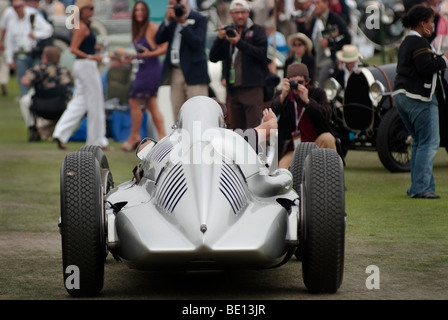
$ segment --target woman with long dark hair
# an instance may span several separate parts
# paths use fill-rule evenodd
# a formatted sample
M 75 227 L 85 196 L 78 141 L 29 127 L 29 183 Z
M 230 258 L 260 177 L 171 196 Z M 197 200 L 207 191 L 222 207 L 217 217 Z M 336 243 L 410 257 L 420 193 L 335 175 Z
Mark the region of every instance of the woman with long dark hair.
M 127 141 L 123 143 L 122 150 L 127 151 L 133 151 L 141 140 L 140 133 L 143 117 L 141 105 L 144 101 L 146 107 L 151 113 L 152 119 L 156 128 L 159 140 L 166 135 L 164 124 L 164 119 L 162 114 L 158 107 L 157 100 L 157 94 L 159 85 L 162 66 L 158 56 L 165 54 L 167 49 L 167 42 L 157 46 L 155 39 L 155 35 L 158 29 L 157 25 L 149 20 L 150 11 L 148 5 L 142 1 L 137 1 L 133 7 L 132 16 L 132 40 L 137 52 L 136 57 L 144 61 L 139 64 L 139 68 L 130 93 L 129 102 L 132 122 L 131 131 Z
M 100 74 L 98 68 L 98 62 L 102 61 L 102 56 L 96 53 L 96 36 L 90 25 L 90 20 L 94 14 L 94 4 L 92 0 L 77 0 L 75 4 L 79 10 L 79 27 L 74 28 L 70 49 L 76 57 L 73 67 L 73 73 L 75 80 L 75 91 L 72 99 L 57 124 L 53 133 L 53 139 L 57 142 L 59 149 L 66 149 L 66 144 L 82 118 L 87 112 L 87 145 L 97 145 L 105 149 L 110 149 L 106 135 L 106 128 L 104 104 L 103 92 Z
M 402 19 L 403 27 L 411 29 L 401 44 L 398 53 L 398 59 L 394 89 L 394 102 L 406 128 L 412 136 L 411 171 L 411 185 L 406 194 L 413 198 L 436 199 L 440 198 L 435 193 L 435 184 L 433 174 L 433 161 L 439 147 L 440 138 L 439 133 L 439 120 L 438 101 L 436 95 L 437 90 L 443 90 L 441 72 L 448 66 L 448 52 L 441 55 L 435 53 L 428 40 L 434 32 L 434 13 L 432 9 L 423 5 L 416 5 L 410 9 Z

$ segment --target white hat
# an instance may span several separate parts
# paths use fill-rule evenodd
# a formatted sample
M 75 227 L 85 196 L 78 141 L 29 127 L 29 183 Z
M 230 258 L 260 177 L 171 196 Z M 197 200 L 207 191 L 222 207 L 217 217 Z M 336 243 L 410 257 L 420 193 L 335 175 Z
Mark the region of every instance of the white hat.
M 250 8 L 248 2 L 245 0 L 233 0 L 230 5 L 230 9 L 228 10 L 232 11 L 232 10 L 240 8 L 250 11 Z
M 357 46 L 353 45 L 344 45 L 341 50 L 336 52 L 336 56 L 339 61 L 344 62 L 353 62 L 358 61 L 359 57 L 363 56 L 362 55 L 358 50 Z
M 288 45 L 291 49 L 293 46 L 293 44 L 295 40 L 298 40 L 304 43 L 307 50 L 311 52 L 313 47 L 313 44 L 310 38 L 303 33 L 299 33 L 301 32 L 289 35 L 287 39 Z

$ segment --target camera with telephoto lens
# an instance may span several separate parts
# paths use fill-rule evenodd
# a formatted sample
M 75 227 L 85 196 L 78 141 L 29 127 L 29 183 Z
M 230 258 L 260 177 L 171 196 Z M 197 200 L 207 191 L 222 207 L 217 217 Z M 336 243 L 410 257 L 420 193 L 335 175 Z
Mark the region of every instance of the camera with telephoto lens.
M 233 24 L 229 24 L 229 25 L 224 26 L 224 30 L 226 31 L 226 35 L 230 38 L 236 37 L 235 31 L 236 33 L 236 28 Z
M 183 16 L 185 12 L 185 6 L 179 2 L 181 2 L 181 0 L 177 0 L 177 4 L 174 5 L 174 9 L 175 15 L 178 19 L 179 18 Z

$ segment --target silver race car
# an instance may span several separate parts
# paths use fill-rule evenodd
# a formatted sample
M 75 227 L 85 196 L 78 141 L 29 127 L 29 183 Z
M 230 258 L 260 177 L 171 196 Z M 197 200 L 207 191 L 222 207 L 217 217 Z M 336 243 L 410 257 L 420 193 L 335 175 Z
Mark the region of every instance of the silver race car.
M 317 148 L 313 143 L 301 143 L 296 149 L 290 169 L 275 169 L 274 160 L 265 144 L 253 137 L 226 129 L 223 110 L 215 100 L 203 96 L 190 99 L 182 106 L 178 121 L 169 135 L 157 142 L 147 138 L 142 141 L 137 149 L 137 156 L 142 161 L 134 168 L 132 179 L 115 186 L 106 157 L 99 146 L 84 146 L 78 151 L 67 154 L 61 167 L 61 211 L 60 226 L 65 287 L 71 296 L 97 296 L 103 287 L 105 259 L 109 251 L 117 260 L 122 260 L 131 268 L 146 270 L 197 270 L 254 269 L 279 267 L 293 257 L 301 259 L 304 283 L 310 292 L 336 292 L 342 283 L 344 262 L 345 216 L 345 200 L 343 163 L 335 150 Z M 273 133 L 269 140 L 272 146 L 275 137 Z M 71 270 L 78 270 L 78 279 Z

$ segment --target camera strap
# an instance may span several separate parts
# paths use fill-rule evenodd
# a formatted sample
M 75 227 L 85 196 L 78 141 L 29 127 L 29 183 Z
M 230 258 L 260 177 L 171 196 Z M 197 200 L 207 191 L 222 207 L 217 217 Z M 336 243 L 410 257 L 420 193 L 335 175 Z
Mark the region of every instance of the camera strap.
M 302 108 L 300 113 L 299 115 L 297 108 L 298 110 L 298 105 L 296 100 L 294 98 L 294 106 L 296 121 L 296 130 L 298 130 L 298 126 L 303 115 L 306 109 L 304 105 L 302 105 Z
M 236 77 L 235 73 L 235 69 L 234 65 L 235 63 L 236 57 L 239 51 L 237 47 L 232 45 L 231 48 L 232 51 L 231 56 L 231 65 L 229 71 L 229 84 L 232 84 L 232 86 L 235 82 Z

